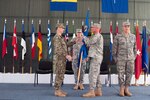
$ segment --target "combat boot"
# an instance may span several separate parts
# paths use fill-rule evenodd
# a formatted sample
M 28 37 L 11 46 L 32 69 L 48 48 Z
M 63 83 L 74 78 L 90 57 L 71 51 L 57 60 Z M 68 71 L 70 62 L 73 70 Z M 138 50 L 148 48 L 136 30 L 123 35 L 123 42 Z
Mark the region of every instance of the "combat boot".
M 81 82 L 79 85 L 80 90 L 83 90 L 84 88 L 83 84 Z
M 132 96 L 132 93 L 130 92 L 128 87 L 125 87 L 125 91 L 124 91 L 126 96 Z
M 94 90 L 88 90 L 90 91 L 82 95 L 84 97 L 95 97 L 95 93 Z
M 119 95 L 123 97 L 125 95 L 124 90 L 124 86 L 120 86 L 120 90 Z
M 79 86 L 76 84 L 75 85 L 73 89 L 76 90 L 77 90 Z
M 102 92 L 101 88 L 96 88 L 95 92 L 95 96 L 102 96 Z
M 62 90 L 61 91 L 62 93 L 66 95 L 67 95 L 67 92 L 66 92 Z
M 64 97 L 67 95 L 63 94 L 61 90 L 55 90 L 55 96 Z

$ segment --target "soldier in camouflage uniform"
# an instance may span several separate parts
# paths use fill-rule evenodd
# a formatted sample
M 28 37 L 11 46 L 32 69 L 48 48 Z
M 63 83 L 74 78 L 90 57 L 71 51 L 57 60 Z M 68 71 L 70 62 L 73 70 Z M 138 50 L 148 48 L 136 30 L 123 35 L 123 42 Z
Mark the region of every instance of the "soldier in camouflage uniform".
M 136 39 L 135 35 L 130 33 L 130 22 L 128 21 L 124 22 L 123 23 L 123 30 L 122 34 L 120 34 L 116 35 L 115 40 L 114 38 L 113 49 L 113 57 L 117 65 L 118 76 L 120 88 L 120 92 L 119 95 L 122 96 L 130 96 L 132 95 L 128 88 L 130 84 L 133 72 L 134 72 L 134 63 L 136 56 Z M 125 74 L 125 78 L 124 80 L 124 76 Z
M 61 89 L 61 85 L 63 81 L 66 67 L 66 59 L 71 60 L 71 55 L 70 57 L 67 53 L 67 47 L 66 42 L 65 42 L 63 37 L 62 36 L 63 30 L 64 32 L 64 28 L 63 24 L 59 23 L 61 24 L 57 24 L 56 29 L 56 34 L 53 39 L 54 51 L 53 65 L 55 65 L 52 67 L 55 67 L 55 74 L 56 72 L 55 81 L 55 85 L 54 83 L 55 91 L 55 95 L 58 96 L 63 96 L 63 97 L 67 95 L 67 93 L 62 90 Z
M 76 35 L 78 36 L 71 41 L 75 41 L 75 45 L 74 43 L 73 48 L 72 63 L 72 68 L 74 72 L 75 83 L 76 83 L 74 87 L 74 88 L 76 91 L 79 87 L 82 91 L 84 89 L 83 82 L 83 80 L 85 72 L 86 64 L 86 60 L 83 60 L 81 64 L 80 75 L 79 80 L 79 84 L 77 84 L 78 74 L 78 72 L 79 68 L 78 63 L 79 58 L 80 60 L 79 55 L 82 44 L 83 46 L 82 38 L 83 40 L 83 36 L 82 29 L 76 29 Z
M 93 34 L 90 38 L 84 37 L 84 40 L 87 45 L 88 47 L 89 45 L 89 49 L 88 54 L 90 64 L 89 75 L 89 85 L 90 89 L 87 93 L 83 94 L 83 97 L 89 97 L 102 96 L 101 86 L 100 75 L 100 68 L 103 58 L 103 37 L 99 32 L 101 28 L 101 25 L 97 23 L 94 23 L 91 27 L 91 31 L 94 35 Z

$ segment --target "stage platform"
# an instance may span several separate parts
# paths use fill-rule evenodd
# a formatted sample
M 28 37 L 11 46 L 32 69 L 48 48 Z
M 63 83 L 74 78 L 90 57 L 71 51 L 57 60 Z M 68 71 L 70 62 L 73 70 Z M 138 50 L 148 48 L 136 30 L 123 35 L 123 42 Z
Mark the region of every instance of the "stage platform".
M 48 84 L 40 84 L 35 87 L 34 86 L 33 84 L 29 84 L 17 83 L 19 84 L 11 83 L 1 83 L 0 86 L 0 100 L 90 100 L 88 99 L 93 100 L 150 100 L 150 86 L 131 86 L 130 89 L 133 94 L 133 96 L 131 97 L 122 97 L 118 96 L 119 88 L 119 86 L 117 85 L 113 85 L 110 87 L 106 87 L 104 84 L 102 88 L 103 94 L 103 96 L 102 97 L 86 98 L 81 97 L 82 94 L 88 91 L 88 87 L 87 83 L 85 86 L 85 90 L 73 90 L 73 84 L 64 84 L 62 88 L 67 92 L 68 92 L 68 96 L 66 97 L 55 97 L 54 94 L 54 87 L 52 87 Z

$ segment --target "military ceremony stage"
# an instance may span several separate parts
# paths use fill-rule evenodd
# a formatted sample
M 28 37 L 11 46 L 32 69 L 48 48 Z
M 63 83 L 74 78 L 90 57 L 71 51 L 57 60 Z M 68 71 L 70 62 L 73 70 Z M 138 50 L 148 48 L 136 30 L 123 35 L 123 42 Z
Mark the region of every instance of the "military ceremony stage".
M 134 87 L 136 86 L 131 86 L 130 89 L 133 94 L 133 96 L 131 97 L 121 97 L 118 95 L 119 89 L 118 85 L 113 85 L 110 87 L 106 87 L 104 84 L 102 88 L 103 94 L 103 96 L 99 97 L 89 98 L 85 98 L 81 97 L 82 94 L 88 91 L 88 85 L 85 85 L 85 90 L 73 90 L 73 84 L 67 84 L 63 85 L 63 90 L 64 90 L 69 93 L 67 97 L 58 97 L 54 96 L 54 88 L 52 87 L 48 84 L 40 84 L 34 87 L 34 85 L 32 84 L 9 84 L 11 83 L 5 84 L 1 83 L 0 86 L 0 100 L 88 100 L 86 99 L 91 100 L 149 100 L 150 98 L 150 94 L 149 89 L 150 91 L 150 86 L 142 86 Z
M 88 99 L 81 97 L 82 94 L 88 91 L 89 87 L 88 86 L 88 74 L 85 75 L 85 89 L 83 90 L 73 90 L 74 82 L 74 80 L 73 75 L 65 75 L 64 84 L 62 87 L 62 89 L 68 93 L 67 97 L 58 97 L 54 96 L 54 87 L 49 85 L 49 75 L 39 75 L 39 84 L 34 86 L 34 74 L 14 74 L 10 73 L 2 74 L 1 72 L 0 77 L 0 100 L 79 100 Z M 107 76 L 108 75 L 101 75 L 101 79 L 103 86 L 102 88 L 103 96 L 101 97 L 87 98 L 91 100 L 149 100 L 150 96 L 150 91 L 149 93 L 150 87 L 150 86 L 130 86 L 130 89 L 133 94 L 133 96 L 131 97 L 121 97 L 118 95 L 119 91 L 119 88 L 117 79 L 117 75 L 113 74 L 115 75 L 111 75 L 111 86 L 108 86 L 106 82 Z M 139 84 L 143 84 L 143 76 L 141 75 L 140 79 L 138 82 Z M 132 78 L 132 84 L 134 84 L 134 75 Z M 150 83 L 149 80 L 150 80 L 148 76 L 147 81 L 147 83 Z M 55 77 L 55 73 L 54 76 L 52 77 Z

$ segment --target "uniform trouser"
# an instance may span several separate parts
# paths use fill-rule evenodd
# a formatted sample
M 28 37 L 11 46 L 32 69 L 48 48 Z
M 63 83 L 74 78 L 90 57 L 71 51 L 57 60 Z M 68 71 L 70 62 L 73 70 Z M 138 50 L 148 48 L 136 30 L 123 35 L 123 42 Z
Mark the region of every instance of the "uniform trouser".
M 103 59 L 92 58 L 88 59 L 90 60 L 90 64 L 89 77 L 89 81 L 90 89 L 95 89 L 97 86 L 97 88 L 101 88 L 102 87 L 100 79 L 100 68 L 102 60 Z
M 56 73 L 55 80 L 55 85 L 54 83 L 55 90 L 59 90 L 61 87 L 62 83 L 64 79 L 64 76 L 66 68 L 66 59 L 60 59 L 56 62 L 56 66 L 55 73 Z
M 76 84 L 78 80 L 78 69 L 79 71 L 78 63 L 78 59 L 74 59 L 72 62 L 72 68 L 74 72 L 74 76 L 75 82 Z M 79 83 L 83 83 L 84 79 L 85 70 L 86 66 L 86 61 L 82 61 L 81 66 L 80 72 Z
M 134 60 L 126 60 L 122 61 L 123 60 L 119 61 L 118 60 L 117 65 L 118 76 L 119 84 L 120 86 L 124 86 L 125 84 L 125 86 L 129 86 L 131 81 L 132 75 L 134 71 Z M 125 79 L 124 77 L 125 74 Z

